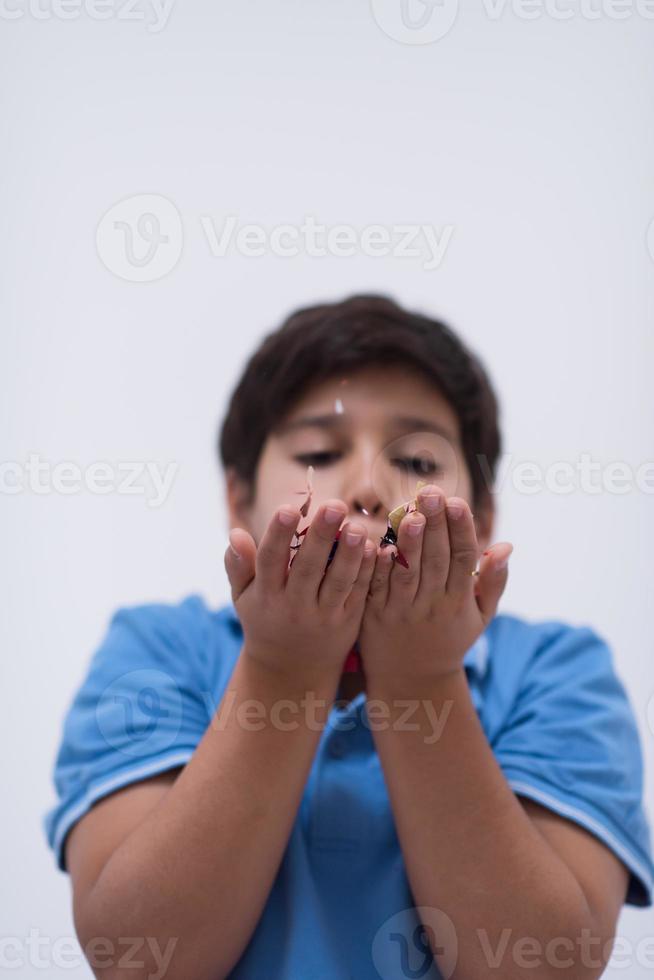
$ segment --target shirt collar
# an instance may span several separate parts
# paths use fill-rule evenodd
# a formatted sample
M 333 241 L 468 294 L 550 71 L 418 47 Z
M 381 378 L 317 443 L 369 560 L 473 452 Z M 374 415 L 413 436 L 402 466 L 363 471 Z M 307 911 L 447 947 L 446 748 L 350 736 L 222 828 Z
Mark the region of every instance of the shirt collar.
M 482 680 L 486 673 L 488 664 L 489 643 L 487 633 L 483 632 L 466 652 L 463 661 L 463 667 L 478 679 Z M 223 608 L 230 626 L 242 636 L 242 627 L 233 603 L 229 603 Z

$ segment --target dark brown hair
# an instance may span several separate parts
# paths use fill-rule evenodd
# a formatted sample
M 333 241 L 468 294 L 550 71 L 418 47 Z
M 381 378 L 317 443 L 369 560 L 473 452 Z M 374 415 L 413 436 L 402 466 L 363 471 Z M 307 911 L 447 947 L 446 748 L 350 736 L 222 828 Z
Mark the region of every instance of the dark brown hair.
M 389 366 L 403 364 L 425 376 L 449 403 L 459 420 L 461 445 L 472 480 L 474 509 L 488 504 L 501 444 L 497 398 L 481 362 L 446 324 L 425 315 L 407 311 L 390 298 L 379 295 L 356 295 L 341 301 L 302 308 L 291 314 L 275 331 L 268 333 L 250 358 L 231 396 L 218 439 L 218 451 L 224 468 L 233 467 L 255 497 L 257 464 L 266 439 L 308 389 L 319 382 L 374 364 Z

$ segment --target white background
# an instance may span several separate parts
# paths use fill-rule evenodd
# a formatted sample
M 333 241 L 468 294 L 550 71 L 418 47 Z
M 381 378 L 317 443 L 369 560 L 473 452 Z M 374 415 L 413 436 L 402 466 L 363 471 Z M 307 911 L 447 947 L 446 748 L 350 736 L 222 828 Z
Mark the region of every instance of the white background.
M 0 242 L 2 459 L 23 465 L 31 453 L 50 463 L 147 460 L 180 466 L 166 504 L 149 508 L 144 495 L 22 492 L 0 495 L 3 529 L 3 766 L 1 935 L 17 937 L 23 963 L 12 976 L 91 976 L 87 967 L 63 968 L 48 960 L 48 943 L 73 934 L 68 877 L 56 871 L 40 822 L 55 798 L 50 778 L 64 712 L 117 605 L 180 598 L 195 590 L 217 605 L 229 596 L 222 564 L 227 532 L 223 484 L 213 447 L 227 397 L 246 358 L 265 333 L 296 305 L 379 289 L 408 305 L 446 318 L 481 355 L 500 393 L 507 465 L 577 460 L 584 451 L 601 464 L 624 460 L 633 470 L 652 457 L 651 324 L 654 269 L 646 238 L 654 210 L 654 141 L 651 123 L 654 23 L 633 7 L 622 21 L 605 12 L 593 21 L 571 0 L 572 18 L 522 17 L 511 8 L 493 18 L 480 2 L 463 1 L 451 31 L 432 43 L 403 43 L 385 33 L 368 4 L 351 0 L 223 3 L 178 0 L 162 30 L 154 31 L 149 6 L 133 21 L 122 18 L 118 0 L 107 21 L 83 12 L 76 18 L 45 17 L 7 0 L 0 22 L 2 236 Z M 520 493 L 510 471 L 498 497 L 497 539 L 515 544 L 502 611 L 592 625 L 610 641 L 642 732 L 649 815 L 654 814 L 654 735 L 647 720 L 654 684 L 651 614 L 652 493 Z M 421 258 L 353 256 L 212 255 L 199 219 L 205 215 L 220 229 L 228 215 L 265 227 L 302 223 L 308 214 L 324 225 L 425 224 L 454 229 L 442 264 L 428 272 Z M 104 213 L 122 199 L 144 194 L 164 195 L 181 215 L 183 246 L 176 266 L 156 282 L 132 282 L 107 269 L 96 249 L 96 230 Z M 629 965 L 606 976 L 644 978 L 653 970 L 637 962 L 636 943 L 654 932 L 652 912 L 625 908 L 617 931 L 635 948 Z M 40 969 L 26 946 L 31 929 L 47 940 Z

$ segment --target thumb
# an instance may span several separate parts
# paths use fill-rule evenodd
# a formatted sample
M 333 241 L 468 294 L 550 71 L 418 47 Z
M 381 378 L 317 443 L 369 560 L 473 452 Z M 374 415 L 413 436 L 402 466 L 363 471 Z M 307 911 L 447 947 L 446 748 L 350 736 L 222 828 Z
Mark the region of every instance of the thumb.
M 255 575 L 256 545 L 251 535 L 242 528 L 233 528 L 229 535 L 229 545 L 225 552 L 224 561 L 231 588 L 233 602 L 235 603 Z
M 485 623 L 489 622 L 495 615 L 498 603 L 505 588 L 508 578 L 508 560 L 513 550 L 513 545 L 507 542 L 503 542 L 493 546 L 485 552 L 481 560 L 475 591 L 478 605 Z

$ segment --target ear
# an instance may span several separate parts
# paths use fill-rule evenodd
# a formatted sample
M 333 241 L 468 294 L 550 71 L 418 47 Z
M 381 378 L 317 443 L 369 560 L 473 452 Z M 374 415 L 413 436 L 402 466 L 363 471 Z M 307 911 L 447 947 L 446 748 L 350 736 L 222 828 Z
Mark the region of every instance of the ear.
M 250 519 L 252 487 L 238 475 L 233 467 L 228 467 L 225 474 L 226 486 L 226 496 L 229 525 L 230 529 L 240 527 L 251 533 Z

